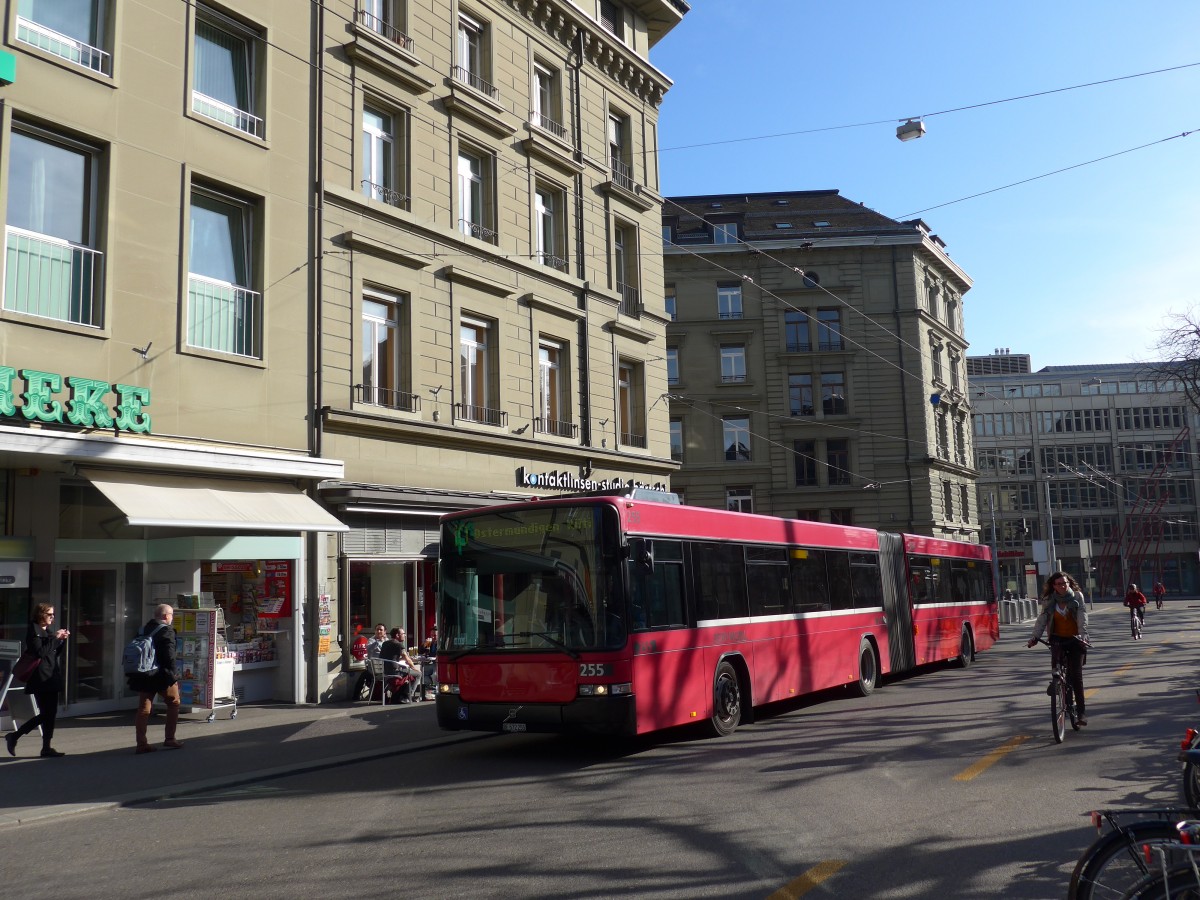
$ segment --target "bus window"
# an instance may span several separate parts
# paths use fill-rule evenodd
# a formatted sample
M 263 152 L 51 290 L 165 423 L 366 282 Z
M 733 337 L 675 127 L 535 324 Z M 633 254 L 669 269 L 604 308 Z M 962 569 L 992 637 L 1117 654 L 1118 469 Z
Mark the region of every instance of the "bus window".
M 836 551 L 826 551 L 831 607 L 834 610 L 853 608 L 853 591 L 851 579 L 849 557 L 846 552 Z
M 964 603 L 974 599 L 971 594 L 969 579 L 966 562 L 956 560 L 951 563 L 950 584 L 952 601 L 956 603 Z
M 747 563 L 746 576 L 750 609 L 750 614 L 756 616 L 783 615 L 791 612 L 791 603 L 786 552 L 785 548 L 747 547 L 745 551 Z
M 851 553 L 849 556 L 854 608 L 881 608 L 883 604 L 882 582 L 878 555 L 871 553 Z
M 796 613 L 829 611 L 828 583 L 825 558 L 825 551 L 801 549 L 790 551 L 790 578 L 792 593 L 792 609 Z
M 717 543 L 696 543 L 693 549 L 693 567 L 695 591 L 697 599 L 697 617 L 698 621 L 743 617 L 749 615 L 746 594 L 744 554 L 741 546 Z
M 683 560 L 682 543 L 675 541 L 651 541 L 650 548 L 654 561 L 652 569 L 632 559 L 629 564 L 631 594 L 630 603 L 631 631 L 686 626 L 683 586 Z

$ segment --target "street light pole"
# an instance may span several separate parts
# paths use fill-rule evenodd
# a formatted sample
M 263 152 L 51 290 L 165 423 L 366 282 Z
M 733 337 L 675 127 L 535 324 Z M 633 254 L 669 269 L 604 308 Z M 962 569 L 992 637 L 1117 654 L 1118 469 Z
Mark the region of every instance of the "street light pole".
M 1049 485 L 1049 479 L 1044 480 L 1047 527 L 1048 549 L 1049 564 L 1051 572 L 1056 572 L 1060 570 L 1058 564 L 1056 553 L 1051 504 L 1051 499 Z
M 995 514 L 995 494 L 988 493 L 988 503 L 991 522 L 991 542 L 992 572 L 995 594 L 998 599 L 1001 595 L 1001 590 L 998 557 L 998 547 L 997 526 Z

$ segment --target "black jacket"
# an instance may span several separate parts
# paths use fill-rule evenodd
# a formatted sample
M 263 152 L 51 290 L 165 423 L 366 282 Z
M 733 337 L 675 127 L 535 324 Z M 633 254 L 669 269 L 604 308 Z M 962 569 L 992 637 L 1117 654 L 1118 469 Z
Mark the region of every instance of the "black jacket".
M 157 670 L 149 673 L 135 673 L 127 676 L 128 685 L 132 691 L 156 693 L 165 690 L 178 681 L 176 670 L 176 636 L 172 627 L 168 625 L 158 632 L 153 639 L 155 649 Z M 150 634 L 161 624 L 156 619 L 152 619 L 143 626 L 143 633 Z
M 27 681 L 25 689 L 27 694 L 50 692 L 59 692 L 63 689 L 62 660 L 66 647 L 66 642 L 55 637 L 55 631 L 31 622 L 27 630 L 25 647 L 40 658 L 40 664 Z

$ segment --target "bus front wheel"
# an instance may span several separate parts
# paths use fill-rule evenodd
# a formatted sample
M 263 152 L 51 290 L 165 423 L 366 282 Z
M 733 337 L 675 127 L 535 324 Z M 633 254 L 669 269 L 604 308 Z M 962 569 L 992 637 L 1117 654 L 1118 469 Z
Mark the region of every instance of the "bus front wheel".
M 968 629 L 964 627 L 961 634 L 960 643 L 960 651 L 956 661 L 959 666 L 964 669 L 970 667 L 974 661 L 974 653 L 973 642 Z
M 872 645 L 864 639 L 860 646 L 858 668 L 859 674 L 855 686 L 859 694 L 864 697 L 869 696 L 876 688 L 879 672 L 876 657 Z
M 710 727 L 716 736 L 728 736 L 734 732 L 741 719 L 741 690 L 736 671 L 730 663 L 723 661 L 718 666 L 714 677 L 713 698 L 713 710 L 710 720 Z

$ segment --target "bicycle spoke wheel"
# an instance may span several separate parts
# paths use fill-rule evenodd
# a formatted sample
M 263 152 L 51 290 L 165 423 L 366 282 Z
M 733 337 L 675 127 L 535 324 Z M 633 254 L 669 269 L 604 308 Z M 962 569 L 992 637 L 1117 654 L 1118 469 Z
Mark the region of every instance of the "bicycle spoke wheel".
M 1132 823 L 1120 830 L 1113 830 L 1098 838 L 1081 856 L 1072 874 L 1068 895 L 1069 900 L 1104 900 L 1120 898 L 1140 879 L 1146 875 L 1148 869 L 1141 852 L 1142 844 L 1175 841 L 1178 834 L 1174 822 L 1161 820 Z
M 1185 799 L 1188 806 L 1195 809 L 1200 805 L 1200 764 L 1186 763 L 1183 770 L 1183 790 Z
M 1185 862 L 1170 866 L 1165 874 L 1160 870 L 1153 871 L 1135 884 L 1132 890 L 1122 896 L 1134 900 L 1198 900 L 1200 896 L 1200 881 L 1190 863 Z
M 1054 689 L 1051 693 L 1051 715 L 1054 738 L 1056 743 L 1062 743 L 1065 737 L 1066 729 L 1066 714 L 1065 693 L 1062 682 L 1058 681 L 1054 684 Z

